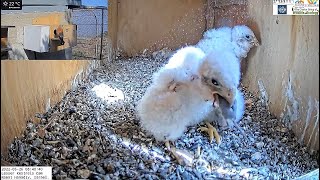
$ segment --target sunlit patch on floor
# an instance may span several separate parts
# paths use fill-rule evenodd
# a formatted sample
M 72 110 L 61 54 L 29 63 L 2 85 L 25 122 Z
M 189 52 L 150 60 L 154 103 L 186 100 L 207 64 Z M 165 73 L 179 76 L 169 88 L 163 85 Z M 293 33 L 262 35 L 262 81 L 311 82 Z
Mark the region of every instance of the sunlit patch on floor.
M 95 85 L 92 89 L 93 92 L 95 92 L 96 96 L 100 98 L 109 103 L 113 103 L 119 101 L 123 101 L 124 99 L 124 94 L 121 90 L 110 86 L 104 83 L 102 83 L 98 85 Z

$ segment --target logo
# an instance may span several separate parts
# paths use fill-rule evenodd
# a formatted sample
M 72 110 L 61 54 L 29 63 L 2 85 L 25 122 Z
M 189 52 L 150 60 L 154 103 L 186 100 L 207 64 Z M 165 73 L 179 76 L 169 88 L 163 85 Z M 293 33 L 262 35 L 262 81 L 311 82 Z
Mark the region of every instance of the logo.
M 309 4 L 317 4 L 318 0 L 307 0 Z
M 278 14 L 287 14 L 287 5 L 278 5 Z

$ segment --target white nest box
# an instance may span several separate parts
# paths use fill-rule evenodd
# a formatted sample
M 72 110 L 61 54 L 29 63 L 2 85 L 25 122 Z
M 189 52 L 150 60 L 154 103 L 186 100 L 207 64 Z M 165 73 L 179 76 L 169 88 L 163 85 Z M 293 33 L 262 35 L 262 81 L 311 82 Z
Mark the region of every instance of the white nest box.
M 24 49 L 25 49 L 37 52 L 49 52 L 50 48 L 50 26 L 42 25 L 27 25 L 29 26 L 24 26 Z

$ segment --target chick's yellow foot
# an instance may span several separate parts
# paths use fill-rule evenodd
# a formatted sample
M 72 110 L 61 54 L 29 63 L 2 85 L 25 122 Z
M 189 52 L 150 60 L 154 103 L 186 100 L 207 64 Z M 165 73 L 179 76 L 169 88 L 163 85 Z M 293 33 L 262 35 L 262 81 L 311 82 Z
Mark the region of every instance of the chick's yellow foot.
M 165 144 L 166 147 L 172 154 L 176 159 L 180 165 L 183 165 L 192 166 L 194 157 L 189 153 L 182 150 L 177 149 L 174 147 L 170 147 L 170 142 L 168 141 L 166 141 Z
M 221 143 L 221 138 L 219 134 L 218 133 L 217 129 L 210 124 L 209 122 L 205 122 L 205 125 L 206 123 L 207 127 L 201 127 L 197 130 L 206 131 L 209 135 L 209 142 L 212 143 L 213 138 L 215 138 L 218 145 L 222 144 Z
M 171 149 L 170 145 L 170 141 L 166 141 L 165 143 L 165 147 L 170 151 Z
M 166 141 L 165 144 L 166 147 L 172 154 L 176 159 L 181 166 L 183 163 L 183 161 L 180 156 L 176 153 L 176 150 L 173 146 L 171 149 L 170 144 L 170 142 L 168 141 Z

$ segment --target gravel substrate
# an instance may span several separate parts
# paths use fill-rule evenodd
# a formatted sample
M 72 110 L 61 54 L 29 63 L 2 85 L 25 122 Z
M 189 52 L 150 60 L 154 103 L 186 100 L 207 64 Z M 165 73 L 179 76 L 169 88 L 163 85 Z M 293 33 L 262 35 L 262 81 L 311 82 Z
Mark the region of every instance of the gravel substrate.
M 116 61 L 93 71 L 85 82 L 81 83 L 76 90 L 68 92 L 62 100 L 48 112 L 36 115 L 33 122 L 29 122 L 23 137 L 14 140 L 9 149 L 9 158 L 4 160 L 14 165 L 38 165 L 53 166 L 53 178 L 58 179 L 73 179 L 78 178 L 101 179 L 290 179 L 299 176 L 319 167 L 316 155 L 312 156 L 308 154 L 306 148 L 299 145 L 292 132 L 283 126 L 276 118 L 271 115 L 258 98 L 251 94 L 243 88 L 248 105 L 243 118 L 239 125 L 243 128 L 246 138 L 236 129 L 231 129 L 221 132 L 222 142 L 219 147 L 215 142 L 209 144 L 207 134 L 196 131 L 201 125 L 189 127 L 187 132 L 176 143 L 176 147 L 187 151 L 195 156 L 193 167 L 178 165 L 165 148 L 163 143 L 155 142 L 154 138 L 141 129 L 135 113 L 136 102 L 141 98 L 150 82 L 152 74 L 167 60 L 163 57 L 167 53 L 158 53 L 151 57 L 120 58 Z M 123 98 L 117 102 L 112 101 Z M 120 92 L 124 92 L 124 98 Z

